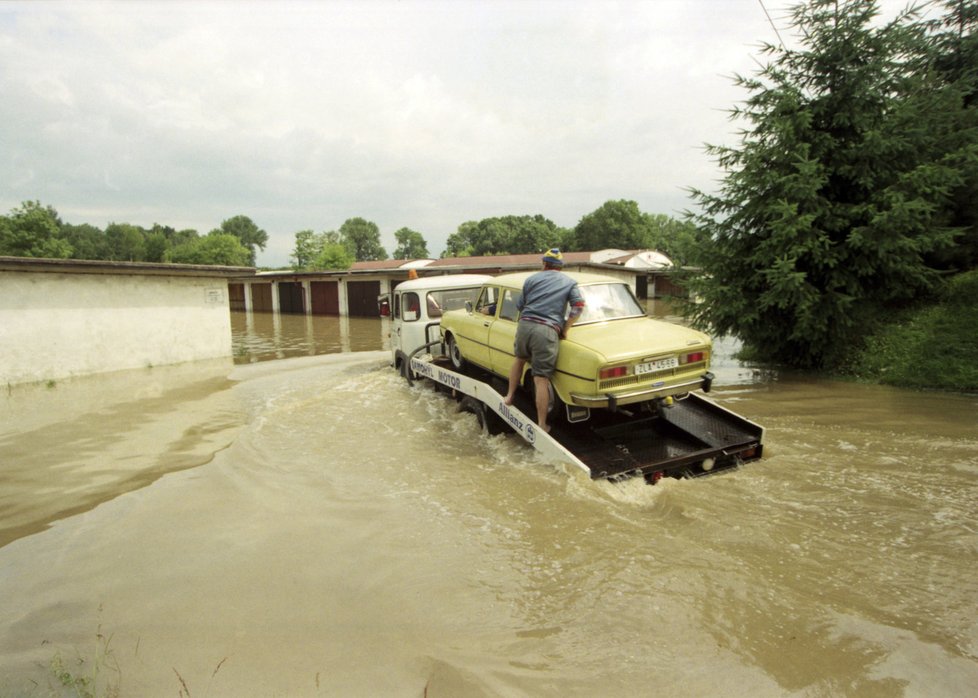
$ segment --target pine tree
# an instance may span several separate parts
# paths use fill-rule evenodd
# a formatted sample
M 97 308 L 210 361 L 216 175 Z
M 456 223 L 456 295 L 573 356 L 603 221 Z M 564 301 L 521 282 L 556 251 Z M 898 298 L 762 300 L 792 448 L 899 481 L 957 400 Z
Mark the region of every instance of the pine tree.
M 731 116 L 747 122 L 738 147 L 708 146 L 726 175 L 717 194 L 691 190 L 701 211 L 691 215 L 701 235 L 697 261 L 704 272 L 689 281 L 692 292 L 703 301 L 692 307 L 693 320 L 719 334 L 735 334 L 761 358 L 805 367 L 830 366 L 844 359 L 882 308 L 905 302 L 936 288 L 938 275 L 930 260 L 951 246 L 960 231 L 950 226 L 947 213 L 966 178 L 974 137 L 949 138 L 962 108 L 960 90 L 951 89 L 933 68 L 933 38 L 913 8 L 884 25 L 875 25 L 876 3 L 863 0 L 813 0 L 792 10 L 792 26 L 799 38 L 799 49 L 765 45 L 769 63 L 752 78 L 736 78 L 751 95 Z

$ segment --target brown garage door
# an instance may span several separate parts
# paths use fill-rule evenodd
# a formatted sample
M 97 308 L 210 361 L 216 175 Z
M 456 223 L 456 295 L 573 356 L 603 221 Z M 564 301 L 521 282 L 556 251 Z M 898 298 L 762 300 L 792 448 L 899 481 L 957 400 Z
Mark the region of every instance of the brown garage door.
M 378 316 L 377 298 L 380 294 L 380 281 L 347 281 L 348 311 L 349 316 L 374 317 Z
M 241 311 L 245 310 L 245 285 L 238 283 L 228 283 L 228 289 L 230 310 L 235 311 Z
M 256 312 L 272 312 L 272 287 L 269 282 L 268 284 L 251 284 L 252 304 L 252 309 Z
M 312 314 L 317 315 L 339 315 L 339 305 L 338 282 L 332 281 L 313 281 L 311 284 L 311 290 Z
M 279 304 L 280 312 L 284 314 L 304 314 L 303 291 L 302 284 L 298 282 L 279 282 L 278 286 L 279 292 Z

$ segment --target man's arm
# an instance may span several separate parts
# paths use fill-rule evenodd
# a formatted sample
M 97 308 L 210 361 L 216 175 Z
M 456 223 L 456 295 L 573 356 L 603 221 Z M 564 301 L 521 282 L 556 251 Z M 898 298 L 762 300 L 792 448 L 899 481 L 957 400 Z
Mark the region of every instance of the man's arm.
M 570 327 L 575 323 L 582 313 L 585 307 L 585 303 L 576 286 L 575 286 L 571 294 L 569 301 L 570 306 L 568 316 L 564 323 L 560 333 L 561 339 L 566 338 L 566 334 Z

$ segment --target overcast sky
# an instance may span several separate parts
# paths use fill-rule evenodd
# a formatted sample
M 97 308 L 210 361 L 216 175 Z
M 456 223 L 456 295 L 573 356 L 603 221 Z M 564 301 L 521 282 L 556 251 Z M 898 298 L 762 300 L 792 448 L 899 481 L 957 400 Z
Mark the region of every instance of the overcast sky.
M 0 213 L 33 199 L 56 208 L 65 222 L 104 226 L 113 222 L 193 228 L 204 234 L 232 216 L 245 214 L 270 235 L 259 265 L 286 266 L 297 230 L 336 230 L 349 217 L 360 216 L 378 224 L 387 252 L 394 252 L 394 232 L 404 226 L 421 232 L 435 257 L 461 222 L 501 215 L 540 214 L 568 228 L 609 199 L 635 199 L 644 212 L 677 215 L 691 205 L 684 187 L 714 188 L 720 173 L 703 149 L 704 143 L 733 143 L 737 124 L 727 120 L 726 110 L 745 97 L 729 76 L 755 72 L 759 42 L 778 40 L 759 0 L 532 1 L 434 2 L 380 0 L 299 2 L 82 2 L 0 2 Z M 763 0 L 785 40 L 787 1 Z

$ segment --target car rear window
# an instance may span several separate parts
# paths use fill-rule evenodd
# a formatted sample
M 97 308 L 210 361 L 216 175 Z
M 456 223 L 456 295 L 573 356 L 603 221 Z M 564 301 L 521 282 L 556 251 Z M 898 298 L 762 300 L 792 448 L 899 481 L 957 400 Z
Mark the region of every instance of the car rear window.
M 644 316 L 645 312 L 635 298 L 627 284 L 621 283 L 605 283 L 579 286 L 586 305 L 577 323 L 602 321 L 639 316 Z

